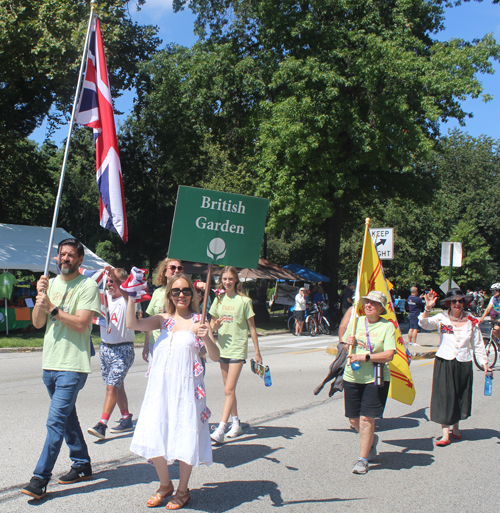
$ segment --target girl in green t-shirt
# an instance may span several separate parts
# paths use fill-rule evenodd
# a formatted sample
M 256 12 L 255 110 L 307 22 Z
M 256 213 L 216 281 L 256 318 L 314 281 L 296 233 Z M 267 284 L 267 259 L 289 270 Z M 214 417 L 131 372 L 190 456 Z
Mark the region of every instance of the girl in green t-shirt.
M 244 294 L 242 286 L 239 280 L 237 270 L 233 267 L 227 266 L 221 271 L 218 287 L 226 291 L 215 299 L 210 310 L 212 318 L 211 324 L 213 330 L 218 330 L 218 345 L 220 352 L 220 364 L 225 392 L 225 398 L 221 420 L 217 429 L 212 433 L 211 439 L 219 443 L 224 443 L 225 437 L 231 438 L 239 436 L 242 432 L 238 416 L 235 389 L 244 363 L 247 357 L 248 337 L 248 331 L 250 333 L 255 350 L 255 360 L 262 365 L 251 299 Z M 225 433 L 230 413 L 232 418 L 232 425 L 227 434 Z

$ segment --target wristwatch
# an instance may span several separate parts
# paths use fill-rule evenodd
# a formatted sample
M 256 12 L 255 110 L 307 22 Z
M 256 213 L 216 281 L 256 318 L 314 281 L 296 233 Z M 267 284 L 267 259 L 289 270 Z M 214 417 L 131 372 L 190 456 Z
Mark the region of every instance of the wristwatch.
M 56 306 L 50 313 L 51 319 L 54 320 L 59 311 L 59 308 Z
M 370 354 L 366 354 L 365 357 L 366 355 L 366 360 L 364 361 L 370 361 Z

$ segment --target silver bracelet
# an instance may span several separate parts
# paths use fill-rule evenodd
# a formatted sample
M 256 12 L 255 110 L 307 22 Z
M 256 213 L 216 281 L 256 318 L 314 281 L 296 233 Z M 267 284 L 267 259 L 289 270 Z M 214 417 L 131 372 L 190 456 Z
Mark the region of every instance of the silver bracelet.
M 432 311 L 432 308 L 428 310 L 425 306 L 424 310 L 429 313 Z

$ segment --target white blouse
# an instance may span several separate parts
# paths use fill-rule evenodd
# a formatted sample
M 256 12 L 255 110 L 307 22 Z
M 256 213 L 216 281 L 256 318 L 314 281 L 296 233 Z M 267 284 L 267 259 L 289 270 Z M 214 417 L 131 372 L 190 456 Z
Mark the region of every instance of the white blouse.
M 460 362 L 467 362 L 472 360 L 472 349 L 475 352 L 477 361 L 482 365 L 487 364 L 488 360 L 486 354 L 482 334 L 478 326 L 476 328 L 470 320 L 464 325 L 459 328 L 453 325 L 447 313 L 443 312 L 431 317 L 424 318 L 422 313 L 419 317 L 419 325 L 426 330 L 437 330 L 440 335 L 440 344 L 435 355 L 446 360 L 451 360 L 456 359 Z

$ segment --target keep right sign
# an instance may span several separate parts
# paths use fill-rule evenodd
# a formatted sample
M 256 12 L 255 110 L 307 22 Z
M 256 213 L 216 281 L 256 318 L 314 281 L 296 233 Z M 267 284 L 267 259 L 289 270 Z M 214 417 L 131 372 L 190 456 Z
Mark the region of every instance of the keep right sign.
M 394 259 L 394 228 L 370 228 L 370 233 L 380 259 L 385 260 Z

